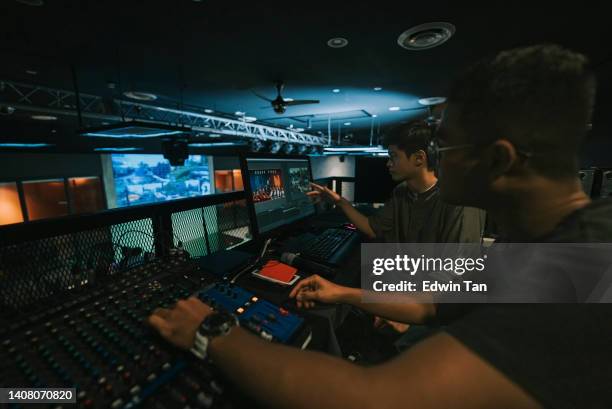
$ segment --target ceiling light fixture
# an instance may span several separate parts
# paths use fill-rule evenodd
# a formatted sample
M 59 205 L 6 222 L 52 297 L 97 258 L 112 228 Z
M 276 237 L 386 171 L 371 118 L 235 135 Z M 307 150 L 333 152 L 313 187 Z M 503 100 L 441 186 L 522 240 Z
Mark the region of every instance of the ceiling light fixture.
M 374 87 L 373 90 L 376 91 L 381 91 L 382 89 L 382 87 Z
M 340 91 L 340 89 L 332 89 L 332 92 L 335 93 L 339 93 Z
M 234 114 L 237 116 L 244 116 L 245 114 L 245 112 L 240 111 L 236 111 Z
M 345 38 L 341 37 L 335 37 L 327 41 L 327 45 L 332 48 L 342 48 L 347 46 L 349 41 Z
M 342 124 L 345 126 L 350 126 L 351 124 L 351 122 L 346 122 Z
M 41 143 L 0 143 L 0 147 L 7 148 L 42 148 L 47 147 L 54 146 L 53 144 Z
M 31 118 L 35 120 L 48 121 L 54 121 L 58 119 L 56 116 L 46 115 L 32 115 Z
M 375 114 L 372 114 L 371 117 L 373 118 L 375 118 L 379 115 Z
M 208 114 L 210 114 L 214 112 L 212 109 L 204 109 L 204 112 Z
M 401 108 L 397 106 L 393 106 L 388 108 L 390 112 L 391 111 L 399 111 L 400 109 Z
M 455 32 L 455 26 L 449 23 L 443 22 L 434 22 L 416 26 L 403 32 L 398 38 L 397 43 L 403 48 L 414 51 L 424 50 L 439 46 L 449 40 Z
M 218 138 L 222 136 L 220 134 L 212 133 L 208 135 L 208 137 L 213 138 Z
M 430 97 L 426 98 L 422 98 L 418 100 L 418 103 L 422 105 L 428 106 L 441 104 L 446 102 L 446 98 L 444 97 Z
M 123 93 L 123 95 L 128 98 L 141 101 L 152 101 L 157 99 L 156 95 L 151 93 L 134 91 L 127 91 Z
M 240 146 L 245 145 L 244 143 L 228 142 L 218 142 L 214 143 L 190 143 L 189 146 L 192 147 L 219 147 L 236 146 Z
M 133 147 L 101 147 L 99 148 L 95 148 L 94 151 L 103 152 L 114 152 L 112 151 L 119 152 L 140 151 L 144 149 L 143 148 Z
M 250 116 L 245 116 L 244 119 L 245 122 L 254 122 L 258 119 L 256 117 Z

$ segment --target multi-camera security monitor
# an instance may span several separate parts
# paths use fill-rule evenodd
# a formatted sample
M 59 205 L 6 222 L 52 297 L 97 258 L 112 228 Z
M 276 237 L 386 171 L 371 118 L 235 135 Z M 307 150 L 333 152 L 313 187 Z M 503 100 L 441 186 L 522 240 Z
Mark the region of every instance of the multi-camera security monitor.
M 306 194 L 310 189 L 311 174 L 310 165 L 308 158 L 287 158 L 271 156 L 267 157 L 245 157 L 247 174 L 259 233 L 264 233 L 299 220 L 315 213 L 315 208 Z

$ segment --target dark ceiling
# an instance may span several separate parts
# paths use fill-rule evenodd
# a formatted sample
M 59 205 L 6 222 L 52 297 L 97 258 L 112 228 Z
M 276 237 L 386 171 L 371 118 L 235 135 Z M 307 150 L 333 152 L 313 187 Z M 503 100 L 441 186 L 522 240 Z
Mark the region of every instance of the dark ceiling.
M 330 117 L 333 136 L 353 134 L 353 142 L 367 143 L 371 133 L 377 134 L 392 125 L 426 113 L 422 111 L 389 112 L 390 105 L 404 109 L 419 107 L 418 97 L 443 96 L 454 74 L 471 61 L 501 49 L 543 42 L 556 42 L 587 54 L 596 67 L 600 78 L 599 106 L 609 108 L 611 92 L 610 69 L 612 25 L 604 2 L 498 2 L 432 1 L 410 2 L 371 1 L 317 2 L 239 2 L 208 0 L 131 1 L 48 0 L 40 7 L 27 6 L 15 0 L 4 0 L 0 6 L 0 79 L 31 83 L 66 89 L 73 89 L 70 65 L 75 64 L 81 92 L 103 96 L 119 96 L 121 91 L 135 90 L 159 95 L 159 102 L 178 101 L 227 113 L 239 111 L 280 126 L 304 127 L 312 119 L 311 133 L 327 132 Z M 397 46 L 398 35 L 412 26 L 433 21 L 446 21 L 456 25 L 456 35 L 441 47 L 413 53 Z M 284 97 L 320 99 L 321 104 L 290 107 L 284 115 L 275 114 L 253 91 L 274 98 L 274 80 L 286 81 Z M 332 36 L 349 39 L 348 47 L 333 50 L 325 44 Z M 114 91 L 107 87 L 108 81 L 119 84 Z M 65 132 L 55 132 L 57 138 L 66 137 Z

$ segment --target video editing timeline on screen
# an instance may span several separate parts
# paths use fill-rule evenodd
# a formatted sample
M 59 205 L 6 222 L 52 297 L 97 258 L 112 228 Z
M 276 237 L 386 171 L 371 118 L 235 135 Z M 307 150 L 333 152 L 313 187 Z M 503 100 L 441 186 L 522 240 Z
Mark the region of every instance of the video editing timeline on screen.
M 315 208 L 305 193 L 310 190 L 310 169 L 308 159 L 248 158 L 246 160 L 259 233 L 265 233 L 279 227 L 293 222 L 315 213 Z
M 175 260 L 164 261 L 156 260 L 130 270 L 121 279 L 102 289 L 82 294 L 53 308 L 35 312 L 29 319 L 20 319 L 0 334 L 0 378 L 4 387 L 75 387 L 77 391 L 77 408 L 173 408 L 244 407 L 243 399 L 212 365 L 196 358 L 188 352 L 179 351 L 157 336 L 143 321 L 156 307 L 173 305 L 177 300 L 194 294 L 219 309 L 225 309 L 238 315 L 241 325 L 266 339 L 301 346 L 308 342 L 310 333 L 301 318 L 213 275 L 205 274 L 195 263 Z

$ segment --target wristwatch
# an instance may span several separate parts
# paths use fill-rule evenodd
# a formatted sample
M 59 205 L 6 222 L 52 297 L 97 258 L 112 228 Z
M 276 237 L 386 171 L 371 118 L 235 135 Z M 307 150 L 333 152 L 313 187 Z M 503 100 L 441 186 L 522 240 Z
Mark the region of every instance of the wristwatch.
M 208 347 L 212 339 L 219 336 L 224 336 L 230 333 L 232 328 L 239 325 L 237 317 L 231 313 L 216 311 L 207 316 L 202 322 L 197 330 L 193 348 L 191 348 L 191 352 L 199 358 L 204 360 L 207 356 Z

